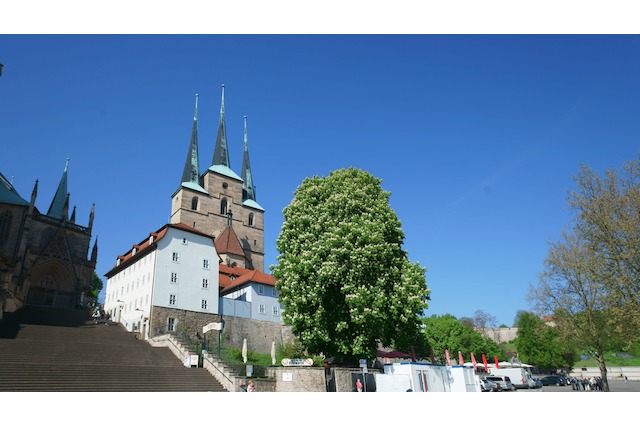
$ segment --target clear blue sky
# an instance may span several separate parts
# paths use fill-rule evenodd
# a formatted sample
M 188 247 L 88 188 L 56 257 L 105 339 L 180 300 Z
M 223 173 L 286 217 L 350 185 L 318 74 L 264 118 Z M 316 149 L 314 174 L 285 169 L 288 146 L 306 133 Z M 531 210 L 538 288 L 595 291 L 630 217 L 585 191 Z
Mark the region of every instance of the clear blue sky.
M 28 200 L 36 178 L 39 182 L 37 207 L 46 213 L 69 156 L 69 189 L 79 225 L 87 225 L 91 204 L 96 203 L 94 234 L 99 246 L 98 275 L 104 275 L 115 263 L 116 257 L 169 221 L 171 194 L 178 188 L 190 138 L 195 94 L 199 94 L 199 141 L 201 172 L 211 164 L 220 106 L 221 84 L 225 84 L 227 129 L 232 170 L 241 172 L 243 116 L 247 115 L 250 153 L 258 201 L 266 210 L 265 234 L 266 266 L 276 262 L 275 242 L 283 220 L 281 212 L 304 177 L 323 176 L 338 168 L 357 167 L 379 177 L 402 224 L 409 258 L 428 268 L 426 278 L 433 295 L 427 314 L 472 316 L 478 308 L 496 317 L 498 322 L 511 325 L 517 311 L 530 309 L 524 297 L 542 267 L 549 239 L 556 239 L 570 218 L 564 199 L 582 162 L 600 172 L 638 157 L 640 128 L 640 35 L 209 35 L 0 35 L 0 63 L 5 64 L 0 81 L 0 171 L 12 181 L 22 196 Z

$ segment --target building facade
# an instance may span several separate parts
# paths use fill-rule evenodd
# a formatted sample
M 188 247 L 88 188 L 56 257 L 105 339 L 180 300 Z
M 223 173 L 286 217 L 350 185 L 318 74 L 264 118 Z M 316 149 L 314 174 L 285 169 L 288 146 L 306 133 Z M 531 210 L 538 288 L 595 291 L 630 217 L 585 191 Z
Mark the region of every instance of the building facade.
M 36 181 L 29 202 L 22 198 L 10 182 L 0 173 L 0 313 L 16 311 L 26 304 L 66 308 L 72 308 L 84 305 L 92 281 L 97 259 L 97 240 L 89 253 L 95 210 L 95 204 L 91 209 L 88 226 L 76 224 L 76 206 L 69 214 L 70 196 L 67 190 L 68 159 L 63 174 L 54 197 L 46 214 L 40 212 L 36 205 L 38 189 L 38 181 Z
M 190 142 L 180 184 L 171 197 L 171 209 L 170 222 L 135 245 L 127 252 L 117 258 L 115 267 L 106 274 L 107 280 L 104 309 L 111 315 L 112 320 L 121 323 L 130 331 L 140 332 L 145 338 L 183 330 L 193 335 L 209 323 L 221 322 L 223 315 L 282 324 L 281 311 L 273 276 L 264 273 L 264 209 L 257 203 L 249 159 L 246 116 L 244 120 L 244 150 L 241 176 L 232 171 L 229 160 L 224 107 L 224 87 L 212 165 L 200 175 L 198 149 L 198 98 L 197 94 Z M 244 326 L 240 330 L 252 329 Z
M 212 237 L 184 224 L 167 224 L 131 248 L 127 253 L 117 258 L 116 266 L 107 273 L 107 285 L 105 295 L 104 310 L 111 316 L 111 320 L 120 323 L 131 332 L 139 332 L 146 337 L 177 331 L 179 322 L 179 313 L 187 311 L 201 313 L 207 324 L 218 320 L 219 304 L 218 276 L 219 272 L 219 260 Z
M 190 142 L 180 185 L 172 196 L 170 222 L 185 224 L 209 234 L 215 238 L 219 237 L 227 227 L 232 226 L 240 241 L 242 252 L 240 259 L 229 260 L 229 264 L 264 271 L 264 210 L 257 202 L 254 182 L 250 166 L 246 115 L 244 119 L 244 142 L 243 159 L 241 176 L 235 173 L 231 168 L 227 138 L 224 104 L 224 85 L 223 88 L 219 122 L 213 157 L 211 166 L 201 174 L 199 166 L 198 145 L 198 100 L 197 96 Z

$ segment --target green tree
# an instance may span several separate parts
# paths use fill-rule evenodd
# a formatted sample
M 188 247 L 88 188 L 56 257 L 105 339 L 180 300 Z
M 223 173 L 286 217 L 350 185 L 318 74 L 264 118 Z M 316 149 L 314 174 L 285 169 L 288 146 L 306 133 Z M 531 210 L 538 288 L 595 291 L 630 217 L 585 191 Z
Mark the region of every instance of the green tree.
M 608 308 L 610 303 L 606 280 L 607 273 L 604 265 L 605 261 L 582 236 L 579 230 L 574 229 L 573 233 L 563 232 L 561 241 L 551 244 L 543 272 L 539 274 L 539 285 L 532 287 L 528 296 L 539 313 L 553 313 L 554 328 L 562 338 L 577 348 L 585 350 L 598 360 L 606 391 L 610 390 L 606 379 L 606 368 L 604 354 L 615 335 L 613 325 L 616 321 Z
M 484 353 L 488 360 L 493 360 L 494 355 L 501 359 L 505 356 L 497 344 L 492 340 L 483 336 L 471 327 L 467 326 L 450 314 L 446 314 L 442 316 L 433 315 L 424 319 L 425 326 L 424 331 L 428 347 L 432 349 L 438 361 L 442 361 L 447 350 L 449 351 L 451 358 L 457 360 L 458 351 L 462 353 L 465 360 L 469 361 L 472 352 L 480 364 L 480 356 Z
M 534 365 L 543 370 L 547 370 L 559 368 L 570 369 L 574 363 L 575 353 L 569 350 L 568 342 L 560 337 L 558 330 L 547 325 L 534 314 L 529 312 L 518 312 L 517 320 L 518 336 L 514 341 L 519 357 L 522 362 Z
M 98 276 L 96 272 L 94 270 L 88 293 L 89 298 L 98 298 L 99 294 L 103 288 L 103 283 L 102 279 Z
M 284 304 L 283 318 L 303 345 L 311 352 L 349 359 L 374 357 L 378 344 L 407 351 L 421 340 L 422 314 L 427 307 L 430 293 L 425 280 L 426 269 L 408 260 L 408 255 L 402 248 L 404 236 L 399 219 L 389 205 L 389 193 L 381 189 L 381 181 L 368 173 L 354 168 L 332 171 L 328 177 L 306 178 L 296 190 L 292 202 L 283 210 L 284 222 L 276 243 L 278 252 L 277 265 L 271 267 L 280 293 L 280 301 Z
M 593 255 L 598 258 L 600 279 L 606 291 L 608 314 L 615 321 L 614 332 L 629 344 L 640 337 L 640 160 L 626 162 L 620 170 L 608 169 L 602 177 L 588 167 L 583 165 L 575 180 L 578 188 L 569 195 L 570 206 L 576 215 L 574 228 Z

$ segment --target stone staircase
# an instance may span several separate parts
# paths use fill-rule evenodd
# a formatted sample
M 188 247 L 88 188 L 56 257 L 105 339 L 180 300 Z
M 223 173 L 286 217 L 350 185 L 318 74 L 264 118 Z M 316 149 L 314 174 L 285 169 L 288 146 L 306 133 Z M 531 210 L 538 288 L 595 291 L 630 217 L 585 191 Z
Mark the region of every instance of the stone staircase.
M 27 391 L 50 392 L 55 391 L 78 392 L 86 391 L 107 392 L 172 392 L 189 391 L 193 392 L 226 391 L 214 377 L 204 369 L 185 367 L 168 348 L 155 348 L 136 338 L 119 325 L 94 324 L 89 311 L 27 306 L 14 313 L 5 313 L 0 325 L 0 391 Z

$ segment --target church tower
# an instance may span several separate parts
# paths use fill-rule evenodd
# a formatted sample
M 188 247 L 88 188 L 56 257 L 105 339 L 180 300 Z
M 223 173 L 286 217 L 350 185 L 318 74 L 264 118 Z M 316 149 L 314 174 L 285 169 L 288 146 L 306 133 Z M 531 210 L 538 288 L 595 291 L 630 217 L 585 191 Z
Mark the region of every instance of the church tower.
M 230 235 L 237 240 L 244 253 L 244 257 L 237 257 L 235 263 L 240 267 L 264 271 L 264 210 L 256 201 L 254 184 L 249 161 L 246 116 L 244 122 L 244 154 L 242 168 L 242 177 L 236 174 L 231 168 L 226 128 L 224 88 L 223 84 L 219 122 L 212 163 L 203 175 L 199 175 L 197 125 L 197 98 L 190 143 L 180 186 L 172 196 L 171 223 L 182 223 L 203 231 L 217 239 L 221 237 L 228 239 Z M 235 241 L 231 247 L 235 247 Z

